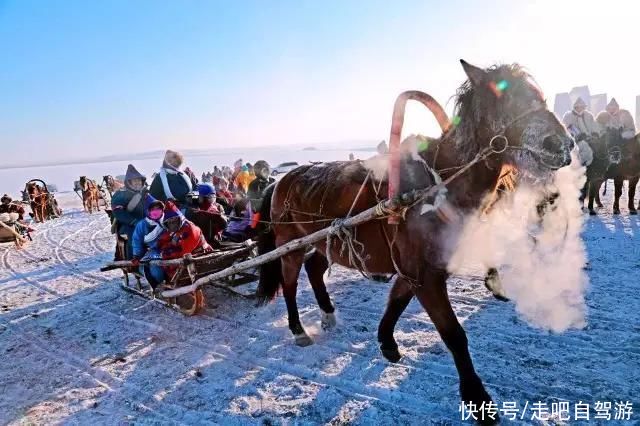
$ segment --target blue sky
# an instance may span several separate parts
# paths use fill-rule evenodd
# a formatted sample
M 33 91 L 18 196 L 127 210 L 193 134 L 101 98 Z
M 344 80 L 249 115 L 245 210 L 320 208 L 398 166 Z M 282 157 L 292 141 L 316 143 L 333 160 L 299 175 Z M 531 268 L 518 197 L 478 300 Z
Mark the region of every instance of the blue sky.
M 552 101 L 554 92 L 589 83 L 594 91 L 610 91 L 633 111 L 633 95 L 640 92 L 635 71 L 637 44 L 633 22 L 638 7 L 632 2 L 607 2 L 607 9 L 583 2 L 523 1 L 300 1 L 66 1 L 0 0 L 0 145 L 0 163 L 29 161 L 33 155 L 50 160 L 172 147 L 176 149 L 314 143 L 387 138 L 392 102 L 400 91 L 413 88 L 423 89 L 445 104 L 465 77 L 458 64 L 459 57 L 483 66 L 496 62 L 520 62 L 529 68 Z M 425 112 L 410 108 L 406 131 L 436 133 L 434 122 Z M 607 35 L 631 39 L 632 44 L 607 40 Z

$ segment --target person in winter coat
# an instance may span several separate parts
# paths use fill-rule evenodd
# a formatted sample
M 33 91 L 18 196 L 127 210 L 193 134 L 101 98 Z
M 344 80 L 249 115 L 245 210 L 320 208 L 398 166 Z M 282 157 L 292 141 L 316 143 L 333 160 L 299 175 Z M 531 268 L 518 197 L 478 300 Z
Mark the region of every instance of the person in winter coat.
M 162 201 L 173 200 L 181 209 L 185 209 L 188 205 L 187 194 L 194 190 L 190 177 L 180 169 L 183 163 L 183 156 L 179 153 L 174 151 L 168 150 L 165 155 L 163 164 L 158 173 L 154 178 L 151 184 L 150 191 L 151 195 L 155 198 Z
M 247 196 L 251 202 L 251 206 L 254 211 L 260 211 L 261 207 L 264 190 L 271 184 L 275 182 L 275 179 L 270 176 L 270 166 L 266 161 L 260 160 L 255 163 L 254 168 L 257 177 L 249 184 L 248 189 Z
M 132 238 L 134 229 L 137 223 L 145 217 L 144 208 L 144 200 L 147 193 L 146 182 L 145 176 L 138 172 L 133 165 L 129 164 L 125 176 L 125 186 L 114 193 L 111 201 L 113 216 L 115 220 L 116 232 L 120 235 L 127 235 L 127 248 L 126 259 L 131 259 L 132 255 Z
M 236 192 L 242 192 L 246 194 L 248 190 L 248 187 L 252 180 L 254 179 L 249 172 L 249 168 L 245 165 L 244 165 L 241 172 L 236 176 L 234 183 L 236 188 Z
M 163 259 L 171 259 L 180 258 L 187 254 L 199 255 L 200 254 L 211 252 L 212 248 L 206 241 L 200 228 L 185 218 L 181 212 L 173 202 L 167 200 L 165 207 L 163 223 L 164 231 L 159 237 L 157 245 Z M 176 267 L 163 267 L 166 277 L 172 277 Z
M 164 216 L 164 204 L 147 193 L 145 200 L 145 219 L 139 221 L 134 230 L 132 240 L 132 250 L 134 266 L 138 266 L 141 260 L 160 259 L 161 255 L 157 244 L 160 236 L 164 230 L 162 223 Z M 144 265 L 141 269 L 151 287 L 155 289 L 164 279 L 164 271 L 160 266 L 154 265 Z
M 633 118 L 628 110 L 620 109 L 616 99 L 612 98 L 605 110 L 599 113 L 596 118 L 596 122 L 601 126 L 601 130 L 604 131 L 607 129 L 619 129 L 623 138 L 630 139 L 634 137 L 636 130 Z
M 11 214 L 13 213 L 18 215 L 18 221 L 22 222 L 24 219 L 25 210 L 20 204 L 14 203 L 12 199 L 8 194 L 4 194 L 0 200 L 0 214 L 7 213 Z
M 216 189 L 217 201 L 222 205 L 226 214 L 230 214 L 233 207 L 235 201 L 234 196 L 228 188 L 228 181 L 225 177 L 220 177 Z
M 192 208 L 187 211 L 187 218 L 198 225 L 201 229 L 206 240 L 211 245 L 217 248 L 222 238 L 222 233 L 227 225 L 227 220 L 223 207 L 216 202 L 216 191 L 211 183 L 198 184 L 198 203 L 197 208 Z
M 593 136 L 597 136 L 600 131 L 598 123 L 595 120 L 592 114 L 586 109 L 587 105 L 579 96 L 574 104 L 572 110 L 564 114 L 562 121 L 567 129 L 577 141 L 581 141 Z
M 239 243 L 245 241 L 253 235 L 251 227 L 252 223 L 253 212 L 249 201 L 238 196 L 235 202 L 233 210 L 233 215 L 229 217 L 229 223 L 222 235 L 225 240 Z

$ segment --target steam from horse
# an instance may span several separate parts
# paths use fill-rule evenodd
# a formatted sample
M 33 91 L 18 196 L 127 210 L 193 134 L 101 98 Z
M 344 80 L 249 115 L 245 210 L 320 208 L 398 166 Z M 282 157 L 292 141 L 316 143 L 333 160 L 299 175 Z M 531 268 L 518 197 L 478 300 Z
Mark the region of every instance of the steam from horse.
M 396 157 L 397 161 L 380 181 L 360 162 L 339 162 L 301 167 L 291 172 L 267 192 L 261 216 L 276 223 L 260 237 L 260 252 L 264 253 L 323 228 L 331 218 L 343 218 L 375 206 L 386 197 L 390 187 L 400 195 L 448 180 L 446 201 L 438 205 L 437 200 L 423 199 L 399 212 L 385 211 L 387 219 L 368 222 L 350 230 L 341 229 L 339 222 L 334 222 L 338 237 L 314 244 L 316 251 L 306 261 L 303 249 L 293 252 L 261 268 L 259 294 L 267 302 L 282 287 L 288 313 L 289 327 L 298 345 L 304 346 L 314 343 L 299 319 L 296 298 L 299 271 L 304 265 L 322 313 L 322 327 L 331 327 L 335 324 L 334 307 L 326 290 L 323 275 L 331 262 L 357 269 L 366 274 L 396 274 L 386 310 L 379 326 L 378 337 L 383 355 L 394 363 L 401 357 L 393 335 L 395 324 L 414 295 L 424 307 L 453 356 L 459 375 L 462 400 L 480 404 L 491 400 L 475 371 L 468 350 L 466 336 L 453 311 L 447 296 L 446 281 L 450 273 L 448 268 L 457 248 L 471 242 L 477 251 L 484 251 L 484 246 L 466 238 L 464 231 L 465 218 L 471 217 L 484 207 L 489 197 L 500 186 L 504 168 L 515 168 L 518 173 L 518 184 L 533 188 L 540 194 L 554 182 L 554 172 L 570 163 L 574 143 L 556 117 L 548 110 L 541 92 L 527 73 L 518 65 L 498 65 L 485 70 L 461 61 L 468 80 L 458 89 L 455 112 L 457 119 L 438 139 L 425 139 L 418 149 L 406 149 Z M 524 300 L 527 291 L 515 286 L 508 291 L 518 302 Z M 576 221 L 571 219 L 566 232 L 568 241 L 576 235 Z M 399 115 L 395 111 L 391 134 L 399 133 L 396 119 Z M 565 190 L 564 178 L 554 184 L 557 190 Z M 562 193 L 562 202 L 575 195 Z M 580 268 L 583 264 L 579 262 L 565 267 Z M 531 310 L 521 307 L 521 312 L 528 316 Z M 541 281 L 533 283 L 536 295 Z M 526 202 L 526 210 L 534 204 Z M 546 244 L 546 234 L 540 239 Z

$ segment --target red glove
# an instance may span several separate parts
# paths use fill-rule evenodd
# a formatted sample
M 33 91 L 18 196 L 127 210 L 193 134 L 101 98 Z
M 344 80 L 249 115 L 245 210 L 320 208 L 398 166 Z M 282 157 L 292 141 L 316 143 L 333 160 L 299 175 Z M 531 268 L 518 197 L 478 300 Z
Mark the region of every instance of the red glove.
M 135 257 L 131 259 L 131 262 L 132 266 L 137 267 L 141 266 L 140 265 L 140 259 Z

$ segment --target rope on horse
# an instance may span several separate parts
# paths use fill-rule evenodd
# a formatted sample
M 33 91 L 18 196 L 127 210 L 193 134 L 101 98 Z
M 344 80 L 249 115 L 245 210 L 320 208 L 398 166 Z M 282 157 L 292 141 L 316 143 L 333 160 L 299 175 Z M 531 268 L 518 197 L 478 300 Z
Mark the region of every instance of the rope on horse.
M 331 254 L 332 237 L 334 236 L 341 241 L 340 254 L 341 258 L 347 252 L 350 265 L 358 269 L 365 278 L 370 279 L 371 275 L 366 266 L 366 260 L 370 257 L 364 254 L 365 249 L 364 244 L 356 240 L 354 236 L 354 232 L 348 227 L 344 226 L 345 219 L 335 219 L 332 223 L 330 230 L 326 237 L 326 250 L 328 265 L 328 277 L 332 271 L 333 260 Z

